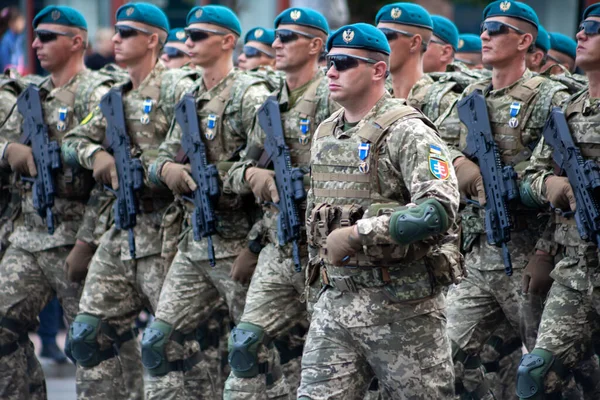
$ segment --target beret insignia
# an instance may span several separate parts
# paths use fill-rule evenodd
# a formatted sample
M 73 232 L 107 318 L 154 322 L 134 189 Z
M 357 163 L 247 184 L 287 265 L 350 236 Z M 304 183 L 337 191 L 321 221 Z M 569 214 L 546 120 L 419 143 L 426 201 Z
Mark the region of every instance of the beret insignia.
M 301 16 L 301 11 L 299 10 L 294 10 L 290 12 L 290 18 L 295 21 L 297 21 Z

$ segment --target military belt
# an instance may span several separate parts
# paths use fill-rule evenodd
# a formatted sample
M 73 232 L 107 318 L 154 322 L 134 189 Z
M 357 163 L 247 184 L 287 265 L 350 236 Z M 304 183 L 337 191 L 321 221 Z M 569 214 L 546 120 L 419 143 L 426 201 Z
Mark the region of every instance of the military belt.
M 322 284 L 333 287 L 343 292 L 357 292 L 359 288 L 380 287 L 384 286 L 389 283 L 391 279 L 388 268 L 382 267 L 377 267 L 364 269 L 357 267 L 336 267 L 329 266 L 321 269 Z
M 13 353 L 21 346 L 26 344 L 28 340 L 28 334 L 25 332 L 20 335 L 17 341 L 13 342 L 0 346 L 0 357 L 8 356 L 9 355 Z

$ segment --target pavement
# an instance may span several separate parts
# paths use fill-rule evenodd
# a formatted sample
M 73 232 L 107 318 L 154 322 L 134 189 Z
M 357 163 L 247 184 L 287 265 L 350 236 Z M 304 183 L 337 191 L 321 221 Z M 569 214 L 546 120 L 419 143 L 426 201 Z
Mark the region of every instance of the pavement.
M 75 381 L 75 366 L 69 362 L 65 364 L 57 364 L 48 359 L 43 358 L 39 358 L 41 364 L 46 378 L 48 398 L 48 400 L 76 400 Z M 41 343 L 39 337 L 35 334 L 30 334 L 30 338 L 34 343 L 38 356 L 41 349 Z M 57 337 L 57 343 L 62 350 L 66 335 L 66 331 L 60 331 Z

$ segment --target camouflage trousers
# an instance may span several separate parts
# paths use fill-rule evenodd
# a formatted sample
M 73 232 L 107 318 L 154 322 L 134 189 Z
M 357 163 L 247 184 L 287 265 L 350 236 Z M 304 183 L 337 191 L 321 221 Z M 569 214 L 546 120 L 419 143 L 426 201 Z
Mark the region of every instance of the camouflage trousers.
M 323 400 L 328 399 L 363 400 L 373 378 L 377 376 L 382 397 L 386 399 L 452 399 L 454 394 L 454 377 L 449 340 L 446 333 L 446 320 L 443 310 L 444 301 L 442 293 L 432 299 L 413 303 L 391 303 L 380 288 L 361 288 L 356 292 L 344 292 L 328 287 L 319 297 L 314 309 L 302 359 L 302 375 L 298 399 Z
M 144 308 L 155 311 L 160 292 L 169 264 L 158 255 L 125 261 L 121 259 L 120 241 L 102 240 L 91 262 L 80 303 L 80 313 L 96 316 L 111 327 L 119 337 L 131 331 L 136 317 Z M 129 388 L 134 381 L 137 393 L 143 393 L 143 368 L 141 362 L 141 353 L 138 340 L 127 340 L 120 349 L 119 355 L 105 360 L 93 367 L 87 368 L 78 365 L 76 376 L 76 383 L 78 399 L 112 399 L 117 400 L 130 398 Z M 101 351 L 115 345 L 114 338 L 109 337 L 104 331 L 97 336 Z M 113 227 L 104 237 L 113 237 Z M 135 351 L 123 351 L 129 346 L 133 346 Z
M 598 326 L 597 321 L 600 317 L 600 287 L 595 287 L 589 291 L 582 291 L 573 289 L 555 280 L 552 286 L 547 299 L 541 321 L 536 349 L 543 349 L 549 352 L 556 358 L 555 363 L 557 367 L 562 365 L 562 369 L 551 367 L 544 380 L 545 393 L 549 394 L 564 393 L 565 387 L 568 383 L 568 378 L 573 375 L 585 392 L 585 398 L 594 399 L 600 398 L 600 377 L 598 371 L 598 361 L 597 356 L 593 355 L 592 336 L 597 333 Z
M 197 354 L 201 360 L 185 371 L 172 371 L 162 376 L 148 377 L 145 390 L 147 399 L 208 399 L 217 398 L 217 394 L 220 390 L 212 375 L 218 366 L 214 365 L 215 356 L 207 357 L 207 352 L 219 351 L 217 347 L 203 349 L 197 339 L 188 336 L 209 319 L 210 315 L 216 310 L 224 299 L 229 310 L 229 315 L 232 321 L 239 322 L 243 309 L 248 287 L 232 280 L 229 276 L 235 257 L 217 259 L 215 267 L 211 267 L 208 260 L 195 260 L 195 253 L 179 250 L 170 268 L 162 290 L 156 314 L 156 319 L 167 323 L 187 337 L 183 345 L 171 339 L 167 344 L 165 354 L 167 361 L 186 360 Z
M 269 242 L 262 250 L 248 290 L 242 321 L 261 327 L 271 340 L 270 345 L 259 344 L 258 363 L 267 366 L 268 373 L 263 373 L 251 378 L 236 377 L 232 372 L 225 383 L 224 398 L 230 400 L 250 400 L 288 398 L 294 395 L 300 381 L 300 362 L 306 330 L 301 330 L 300 323 L 309 321 L 304 300 L 305 290 L 305 270 L 296 273 L 289 245 L 282 249 Z M 274 338 L 285 352 L 277 353 Z M 300 265 L 307 265 L 307 259 L 302 259 Z M 299 335 L 292 332 L 300 328 Z M 285 361 L 283 368 L 280 363 Z
M 0 319 L 3 319 L 0 329 L 0 346 L 6 348 L 18 344 L 13 351 L 0 357 L 0 399 L 11 399 L 46 398 L 44 376 L 40 365 L 35 356 L 32 344 L 27 333 L 38 325 L 38 314 L 56 294 L 63 307 L 65 316 L 70 323 L 77 312 L 81 286 L 67 281 L 64 266 L 64 261 L 69 253 L 70 247 L 60 247 L 34 253 L 29 252 L 11 244 L 7 250 L 0 265 Z M 4 318 L 12 320 L 20 326 L 8 327 Z
M 481 365 L 480 354 L 484 346 L 495 333 L 498 327 L 508 324 L 506 332 L 519 332 L 519 305 L 521 286 L 522 269 L 513 269 L 513 276 L 509 277 L 501 270 L 483 271 L 473 268 L 466 259 L 468 275 L 460 284 L 450 288 L 447 298 L 448 306 L 448 334 L 452 342 L 457 385 L 462 385 L 465 391 L 475 393 L 481 398 L 493 398 L 490 391 L 490 382 L 484 376 L 484 370 Z

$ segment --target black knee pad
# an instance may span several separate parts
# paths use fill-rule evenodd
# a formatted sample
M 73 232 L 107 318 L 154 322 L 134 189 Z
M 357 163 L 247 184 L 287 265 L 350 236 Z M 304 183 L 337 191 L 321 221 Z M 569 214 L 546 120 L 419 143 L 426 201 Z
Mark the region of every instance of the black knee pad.
M 87 314 L 79 314 L 75 319 L 71 325 L 69 332 L 70 342 L 70 352 L 72 356 L 78 364 L 84 367 L 89 368 L 96 366 L 102 361 L 98 342 L 97 340 L 101 324 L 101 319 L 97 317 Z

